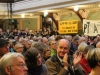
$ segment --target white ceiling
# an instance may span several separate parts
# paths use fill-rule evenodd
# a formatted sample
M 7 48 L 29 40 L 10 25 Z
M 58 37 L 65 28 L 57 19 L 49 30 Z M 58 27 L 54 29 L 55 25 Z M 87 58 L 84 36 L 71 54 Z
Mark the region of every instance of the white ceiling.
M 79 5 L 81 9 L 82 8 L 87 8 L 96 7 L 94 6 L 99 7 L 97 5 L 99 4 L 100 0 L 34 0 L 37 2 L 33 2 L 33 0 L 25 0 L 23 3 L 23 1 L 19 3 L 21 4 L 16 3 L 12 6 L 14 6 L 13 9 L 13 13 L 16 14 L 34 12 L 43 12 L 45 10 L 49 10 L 52 12 L 58 12 L 55 10 L 62 11 L 67 11 L 65 10 L 70 8 L 71 9 L 74 7 L 72 6 Z M 51 11 L 52 9 L 53 11 Z M 93 4 L 90 4 L 91 3 Z
M 69 9 L 73 9 L 75 5 L 78 5 L 79 9 L 83 9 L 87 10 L 91 12 L 93 11 L 97 11 L 100 10 L 100 0 L 25 0 L 23 1 L 14 3 L 13 6 L 13 14 L 14 16 L 18 16 L 23 13 L 25 13 L 25 15 L 30 16 L 28 15 L 33 14 L 35 16 L 43 14 L 44 10 L 48 10 L 48 12 L 57 13 L 67 12 L 65 11 L 69 12 Z M 2 9 L 1 7 L 0 8 L 1 9 L 4 11 L 2 12 L 0 12 L 2 17 L 6 17 L 4 16 L 7 15 L 7 12 L 5 11 L 3 9 L 8 9 L 4 7 L 6 6 L 4 5 Z

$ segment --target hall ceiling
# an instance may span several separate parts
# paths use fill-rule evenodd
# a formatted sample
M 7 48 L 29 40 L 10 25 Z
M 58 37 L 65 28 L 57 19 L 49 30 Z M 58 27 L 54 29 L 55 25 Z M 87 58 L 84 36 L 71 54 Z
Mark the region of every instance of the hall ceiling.
M 29 8 L 21 10 L 14 11 L 14 13 L 17 12 L 23 12 L 24 14 L 24 11 L 26 16 L 27 14 L 27 16 L 31 14 L 35 15 L 33 16 L 37 15 L 35 16 L 43 14 L 44 10 L 40 10 L 40 9 L 45 8 L 46 9 L 47 7 L 48 11 L 48 12 L 53 13 L 59 13 L 66 12 L 70 12 L 69 9 L 74 9 L 74 6 L 77 5 L 78 5 L 79 10 L 80 9 L 84 9 L 87 10 L 91 12 L 98 11 L 100 10 L 100 0 L 66 0 L 66 2 L 58 3 L 56 4 L 46 5 L 42 7 L 38 7 L 34 8 L 36 7 L 32 8 Z M 0 0 L 0 2 L 7 3 L 7 1 L 10 1 L 13 2 L 17 0 Z M 21 14 L 19 14 L 12 14 L 16 16 L 19 15 Z M 54 6 L 58 6 L 59 7 L 54 7 Z M 32 0 L 28 0 L 30 1 Z
M 40 10 L 44 8 L 49 10 L 47 11 L 50 13 L 58 13 L 67 12 L 65 11 L 69 12 L 69 9 L 74 9 L 75 5 L 79 5 L 78 6 L 79 9 L 83 9 L 87 10 L 91 12 L 98 11 L 100 10 L 100 0 L 66 0 L 66 2 L 62 3 L 64 2 L 55 4 L 47 5 L 46 5 L 42 7 L 38 7 L 34 8 L 36 7 L 32 8 L 29 8 L 21 10 L 15 11 L 13 12 L 23 12 L 24 14 L 24 11 L 26 15 L 34 14 L 35 15 L 39 15 L 43 14 L 44 10 Z
M 79 10 L 83 9 L 88 11 L 91 12 L 100 11 L 100 2 L 95 2 L 97 3 L 89 3 L 91 4 L 87 3 L 89 4 L 78 5 Z M 48 10 L 49 13 L 57 13 L 68 12 L 69 14 L 70 10 L 70 9 L 74 9 L 75 6 L 67 6 L 69 7 L 64 7 L 52 9 Z M 26 15 L 32 14 L 36 15 L 40 15 L 43 14 L 44 10 L 40 11 L 26 13 Z

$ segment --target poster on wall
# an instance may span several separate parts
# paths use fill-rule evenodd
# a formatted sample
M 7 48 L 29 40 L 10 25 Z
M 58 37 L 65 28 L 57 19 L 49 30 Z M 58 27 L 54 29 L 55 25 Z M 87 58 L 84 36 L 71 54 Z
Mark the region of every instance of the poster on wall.
M 97 36 L 95 35 L 100 34 L 100 20 L 83 20 L 83 31 L 85 35 L 93 36 Z
M 65 21 L 59 21 L 59 34 L 69 34 L 78 33 L 78 20 L 69 20 Z

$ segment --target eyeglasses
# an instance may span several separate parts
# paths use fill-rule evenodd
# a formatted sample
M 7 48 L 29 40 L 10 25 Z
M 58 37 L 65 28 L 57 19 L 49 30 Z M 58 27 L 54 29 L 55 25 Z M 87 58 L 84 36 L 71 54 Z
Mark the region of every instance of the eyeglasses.
M 13 66 L 17 66 L 21 68 L 24 68 L 28 66 L 25 64 L 18 64 L 16 65 L 10 65 Z
M 16 49 L 20 49 L 24 47 L 19 47 Z

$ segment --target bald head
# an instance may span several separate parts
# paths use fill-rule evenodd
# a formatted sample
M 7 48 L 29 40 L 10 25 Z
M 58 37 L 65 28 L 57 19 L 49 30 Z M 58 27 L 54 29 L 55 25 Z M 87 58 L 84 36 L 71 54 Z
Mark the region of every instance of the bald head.
M 67 43 L 69 48 L 70 48 L 70 42 L 68 40 L 64 39 L 60 39 L 57 43 L 58 46 L 60 43 Z

